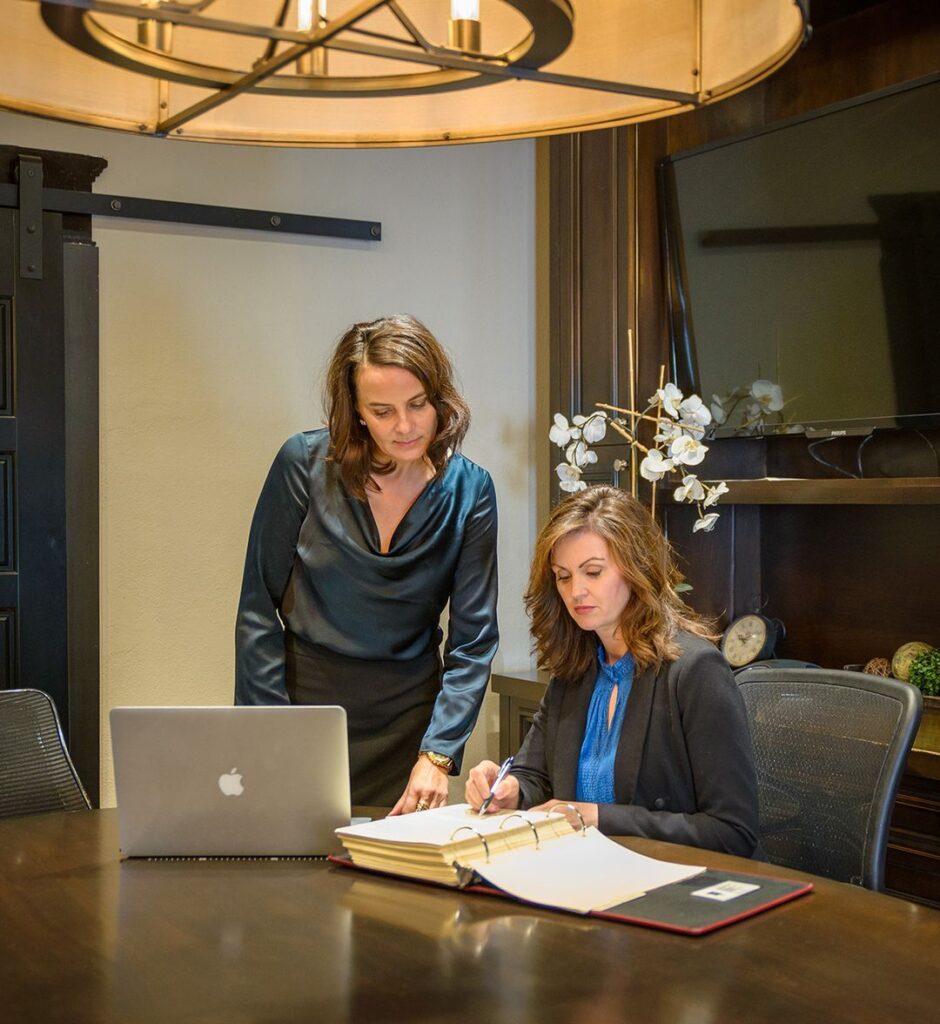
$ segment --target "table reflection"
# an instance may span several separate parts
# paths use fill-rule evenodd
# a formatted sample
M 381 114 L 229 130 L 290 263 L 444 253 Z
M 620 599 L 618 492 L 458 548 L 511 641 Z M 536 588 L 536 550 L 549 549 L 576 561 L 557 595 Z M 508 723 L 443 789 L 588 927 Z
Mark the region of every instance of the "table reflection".
M 195 862 L 169 861 L 125 861 L 120 865 L 115 950 L 109 974 L 114 1017 L 123 1021 L 175 1020 L 226 1021 L 347 1020 L 352 912 L 324 895 L 325 867 L 317 862 L 225 860 Z

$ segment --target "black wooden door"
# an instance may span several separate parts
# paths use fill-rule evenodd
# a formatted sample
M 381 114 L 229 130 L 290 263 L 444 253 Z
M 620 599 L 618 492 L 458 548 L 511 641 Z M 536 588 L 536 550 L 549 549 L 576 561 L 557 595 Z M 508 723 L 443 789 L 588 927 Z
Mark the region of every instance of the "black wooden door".
M 0 688 L 35 687 L 53 696 L 72 757 L 90 797 L 97 804 L 99 715 L 98 680 L 97 254 L 87 225 L 64 224 L 61 213 L 0 209 Z M 21 229 L 27 215 L 38 257 L 22 258 L 26 249 Z

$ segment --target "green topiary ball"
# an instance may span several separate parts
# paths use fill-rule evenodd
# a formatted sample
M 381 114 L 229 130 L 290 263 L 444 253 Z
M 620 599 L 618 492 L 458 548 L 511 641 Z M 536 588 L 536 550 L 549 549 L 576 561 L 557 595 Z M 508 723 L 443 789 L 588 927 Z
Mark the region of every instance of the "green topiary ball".
M 933 648 L 916 656 L 911 663 L 910 668 L 909 682 L 921 689 L 924 694 L 930 696 L 940 696 L 940 648 Z

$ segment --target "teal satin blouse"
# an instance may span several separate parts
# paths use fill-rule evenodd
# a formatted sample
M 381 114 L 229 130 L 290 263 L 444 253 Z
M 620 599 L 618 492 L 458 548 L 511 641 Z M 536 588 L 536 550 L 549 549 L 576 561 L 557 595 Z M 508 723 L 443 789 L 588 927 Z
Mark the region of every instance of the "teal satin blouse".
M 441 644 L 439 618 L 450 601 L 447 645 L 444 654 L 442 687 L 421 747 L 459 758 L 478 714 L 498 641 L 496 618 L 497 583 L 495 491 L 489 473 L 458 453 L 450 459 L 441 478 L 430 481 L 396 529 L 387 554 L 381 554 L 379 534 L 368 503 L 351 497 L 342 485 L 336 465 L 327 460 L 329 437 L 325 428 L 293 435 L 280 449 L 266 480 L 252 520 L 236 628 L 236 704 L 286 704 L 284 630 L 336 653 L 359 659 L 410 660 Z

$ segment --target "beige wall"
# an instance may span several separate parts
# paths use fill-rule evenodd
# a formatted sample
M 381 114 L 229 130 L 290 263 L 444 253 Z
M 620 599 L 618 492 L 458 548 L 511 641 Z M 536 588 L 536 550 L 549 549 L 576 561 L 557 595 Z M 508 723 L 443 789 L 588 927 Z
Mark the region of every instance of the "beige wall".
M 102 805 L 114 803 L 107 714 L 113 705 L 229 703 L 233 676 L 233 623 L 250 515 L 270 460 L 286 435 L 320 424 L 319 375 L 330 346 L 349 322 L 393 311 L 410 311 L 425 320 L 451 351 L 475 418 L 464 451 L 491 471 L 500 508 L 500 623 L 503 636 L 496 669 L 528 665 L 528 640 L 521 598 L 535 527 L 535 145 L 529 142 L 429 150 L 375 152 L 299 151 L 213 146 L 138 138 L 0 113 L 0 142 L 104 156 L 110 163 L 95 187 L 100 192 L 382 221 L 384 241 L 376 244 L 95 219 L 94 236 L 100 249 L 101 445 L 101 601 Z M 467 752 L 468 763 L 497 754 L 497 707 L 491 696 Z

